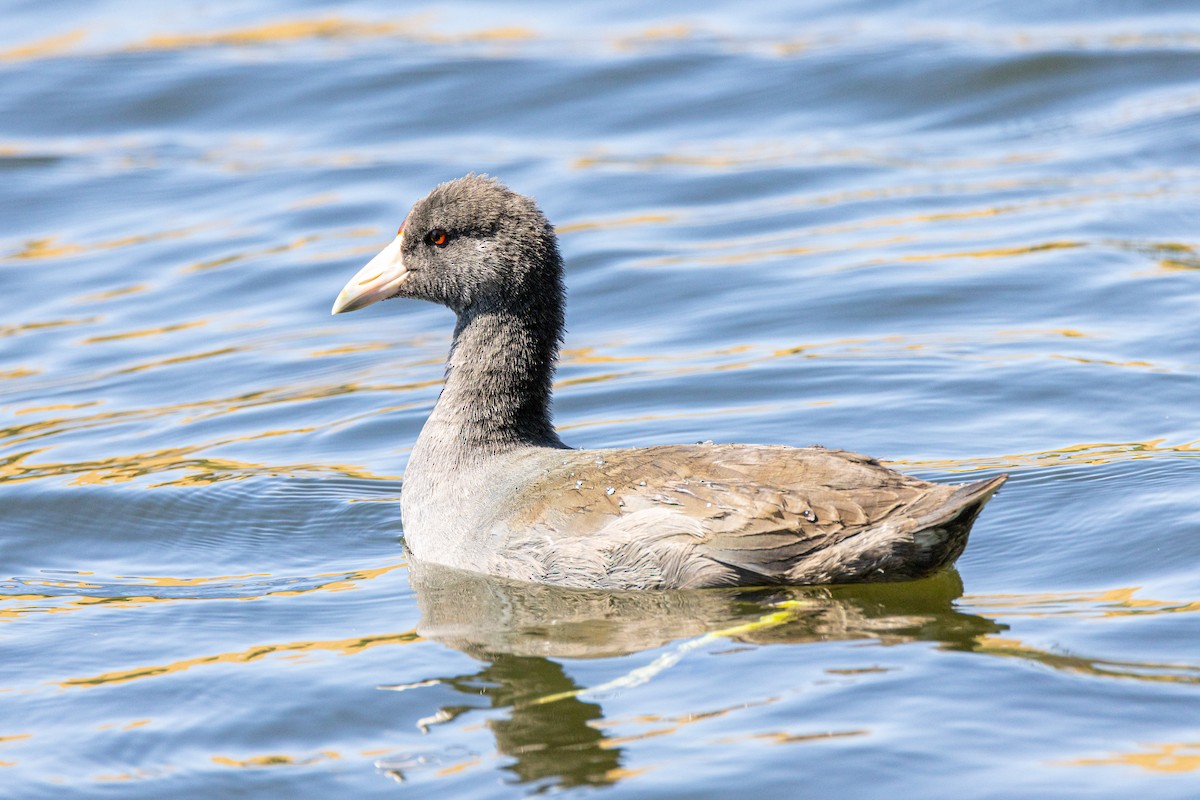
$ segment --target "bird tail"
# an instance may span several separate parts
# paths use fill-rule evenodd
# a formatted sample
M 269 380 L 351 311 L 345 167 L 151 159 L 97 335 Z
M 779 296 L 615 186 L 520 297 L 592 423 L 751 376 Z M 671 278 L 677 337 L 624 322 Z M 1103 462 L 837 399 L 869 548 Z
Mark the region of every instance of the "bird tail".
M 1006 481 L 1006 474 L 994 478 L 948 488 L 952 491 L 930 493 L 899 514 L 881 524 L 848 537 L 795 566 L 789 573 L 789 580 L 798 583 L 847 582 L 878 582 L 908 580 L 925 577 L 953 563 L 965 549 L 973 522 L 984 506 Z M 839 566 L 835 575 L 828 567 L 835 563 Z
M 935 508 L 910 520 L 906 527 L 910 533 L 915 547 L 929 557 L 924 560 L 926 575 L 951 564 L 961 555 L 966 546 L 972 525 L 982 509 L 1008 479 L 1008 475 L 1003 474 L 996 477 L 959 486 Z M 918 558 L 917 566 L 923 561 Z

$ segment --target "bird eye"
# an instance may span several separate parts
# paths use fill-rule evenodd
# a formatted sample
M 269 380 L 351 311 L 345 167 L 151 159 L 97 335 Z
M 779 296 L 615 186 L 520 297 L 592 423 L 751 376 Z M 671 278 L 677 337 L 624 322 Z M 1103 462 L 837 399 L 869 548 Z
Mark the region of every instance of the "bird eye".
M 449 240 L 449 235 L 445 230 L 438 228 L 434 228 L 426 235 L 425 239 L 427 243 L 438 247 L 445 247 Z

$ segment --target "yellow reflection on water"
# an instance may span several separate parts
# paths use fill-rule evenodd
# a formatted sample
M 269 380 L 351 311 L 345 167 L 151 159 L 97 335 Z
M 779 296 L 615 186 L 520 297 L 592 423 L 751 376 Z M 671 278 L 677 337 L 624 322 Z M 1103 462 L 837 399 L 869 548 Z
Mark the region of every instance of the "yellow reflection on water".
M 1194 246 L 1178 242 L 1157 242 L 1148 244 L 1140 243 L 1134 243 L 1126 244 L 1127 248 L 1151 257 L 1157 258 L 1157 263 L 1160 269 L 1167 271 L 1196 270 L 1200 269 L 1200 251 Z
M 299 249 L 317 240 L 317 235 L 305 235 L 285 243 L 268 247 L 205 260 L 186 266 L 185 271 L 191 272 L 208 270 L 258 257 L 278 254 Z
M 91 344 L 152 336 L 200 327 L 208 324 L 204 319 L 190 322 L 179 323 L 119 333 L 89 337 L 81 340 L 81 344 Z
M 677 23 L 652 26 L 637 33 L 619 37 L 613 40 L 612 45 L 614 49 L 621 51 L 635 50 L 667 41 L 677 41 L 687 39 L 693 36 L 694 30 L 692 26 L 684 23 Z
M 1049 467 L 1071 464 L 1101 465 L 1133 460 L 1160 457 L 1164 455 L 1190 457 L 1200 454 L 1200 440 L 1176 444 L 1165 444 L 1165 439 L 1161 438 L 1138 442 L 1100 443 L 1083 443 L 1052 450 L 994 456 L 972 459 L 953 459 L 902 460 L 891 462 L 896 465 L 956 471 L 969 471 L 998 468 L 1007 469 Z
M 1135 597 L 1142 587 L 1121 587 L 1102 591 L 1024 594 L 965 595 L 962 602 L 981 606 L 980 611 L 991 617 L 1017 616 L 1022 617 L 1065 616 L 1116 617 L 1151 615 L 1155 614 L 1200 612 L 1200 601 L 1169 601 Z
M 1161 198 L 1163 189 L 1139 190 L 1122 189 L 1118 191 L 1098 191 L 1041 197 L 966 209 L 863 218 L 805 229 L 805 248 L 778 243 L 781 238 L 793 238 L 797 232 L 775 233 L 695 243 L 684 248 L 690 251 L 722 251 L 720 255 L 655 257 L 638 262 L 646 266 L 686 263 L 736 264 L 789 256 L 879 248 L 912 241 L 910 236 L 899 235 L 874 241 L 841 242 L 828 246 L 811 245 L 811 239 L 889 227 L 910 227 L 920 224 L 955 222 L 1012 214 L 1030 214 L 1091 204 Z M 834 206 L 851 203 L 932 195 L 944 197 L 985 193 L 1009 192 L 1016 189 L 1063 190 L 1073 187 L 1127 186 L 1161 180 L 1162 176 L 1151 171 L 1134 175 L 1129 173 L 1091 175 L 1075 178 L 992 179 L 954 183 L 895 185 L 848 190 L 817 196 L 800 195 L 787 198 L 773 198 L 764 211 L 775 214 L 780 206 L 803 208 Z M 1087 246 L 1088 242 L 1054 241 L 1029 245 L 949 253 L 917 254 L 899 260 L 913 262 L 958 258 L 989 258 L 1016 257 L 1047 250 Z M 669 155 L 619 157 L 602 154 L 581 159 L 576 165 L 584 167 L 600 163 L 619 163 L 636 168 L 688 161 L 689 157 Z M 727 158 L 791 161 L 802 156 L 810 161 L 817 156 L 763 146 Z M 1042 157 L 1029 154 L 1008 154 L 983 164 L 921 163 L 924 168 L 945 170 L 1002 166 L 1005 162 L 1038 160 Z M 880 153 L 832 151 L 819 154 L 822 159 L 852 158 L 874 162 L 888 160 Z M 1163 252 L 1189 266 L 1186 251 L 1168 247 Z M 687 212 L 677 212 L 670 222 L 693 223 Z M 758 205 L 740 205 L 743 214 L 754 214 Z M 1145 249 L 1145 245 L 1128 245 L 1132 249 Z M 861 267 L 862 263 L 849 265 L 841 269 Z M 886 263 L 875 259 L 870 264 Z
M 292 211 L 320 207 L 339 202 L 340 196 L 337 192 L 325 192 L 298 199 L 289 204 L 287 208 Z
M 737 407 L 725 407 L 718 411 L 697 411 L 670 413 L 636 415 L 627 417 L 619 417 L 595 419 L 556 426 L 556 430 L 561 431 L 577 430 L 583 428 L 614 425 L 621 425 L 640 422 L 649 422 L 688 419 L 696 419 L 706 417 L 763 413 L 771 410 L 770 406 L 741 406 Z M 821 403 L 814 403 L 811 405 L 821 405 Z
M 740 265 L 792 256 L 803 256 L 851 251 L 885 249 L 912 241 L 911 237 L 906 235 L 895 235 L 889 237 L 836 243 L 828 246 L 802 245 L 750 246 L 757 241 L 774 240 L 776 236 L 720 241 L 701 244 L 692 249 L 723 252 L 699 255 L 694 254 L 659 256 L 638 260 L 634 266 L 645 267 L 684 265 L 691 266 L 723 266 Z
M 325 349 L 309 352 L 309 357 L 318 358 L 356 354 L 366 352 L 394 349 L 400 346 L 393 342 L 358 342 Z
M 461 773 L 482 763 L 482 759 L 478 757 L 471 757 L 462 761 L 439 769 L 436 774 L 440 777 L 444 777 Z
M 737 345 L 676 355 L 658 354 L 652 357 L 632 356 L 612 356 L 598 353 L 594 347 L 568 349 L 563 352 L 563 363 L 567 365 L 581 365 L 690 361 L 743 353 L 753 349 L 748 345 Z M 670 368 L 652 367 L 642 370 L 631 370 L 587 375 L 555 381 L 554 388 L 558 388 L 602 382 L 644 374 L 655 374 L 679 376 L 697 372 L 716 371 L 725 368 L 740 368 L 740 366 L 717 365 L 700 367 L 674 367 Z
M 973 651 L 995 656 L 1018 658 L 1034 661 L 1060 671 L 1097 677 L 1124 679 L 1142 682 L 1200 685 L 1200 665 L 1187 664 L 1117 660 L 1073 655 L 1051 651 L 1028 645 L 1018 639 L 984 634 L 972 648 Z
M 157 473 L 183 470 L 186 474 L 176 479 L 153 484 L 151 488 L 170 486 L 207 486 L 221 481 L 240 480 L 259 475 L 329 474 L 366 480 L 380 481 L 399 480 L 399 476 L 378 475 L 358 466 L 330 464 L 265 464 L 196 455 L 207 449 L 234 442 L 244 442 L 267 437 L 310 432 L 314 429 L 298 429 L 289 431 L 272 431 L 211 443 L 117 456 L 90 461 L 25 463 L 32 457 L 44 452 L 45 448 L 19 453 L 0 460 L 0 482 L 18 482 L 54 477 L 76 476 L 72 482 L 75 486 L 126 482 Z
M 655 360 L 648 356 L 617 356 L 604 354 L 597 352 L 597 347 L 568 348 L 561 351 L 561 363 L 568 364 L 604 364 L 638 362 L 643 362 Z
M 305 42 L 348 42 L 387 38 L 444 45 L 480 43 L 518 44 L 547 37 L 525 25 L 500 25 L 474 30 L 450 31 L 430 14 L 394 20 L 357 20 L 340 16 L 277 20 L 239 28 L 205 32 L 158 33 L 123 47 L 125 51 L 174 50 L 209 47 L 253 47 Z M 1200 36 L 1190 31 L 1099 33 L 1025 27 L 1002 29 L 939 25 L 894 32 L 902 40 L 920 46 L 949 42 L 1013 51 L 1193 50 L 1200 46 Z M 797 38 L 791 35 L 773 36 L 709 26 L 701 30 L 688 20 L 668 21 L 633 32 L 611 34 L 601 43 L 616 54 L 637 54 L 668 42 L 678 48 L 693 40 L 704 41 L 704 47 L 731 54 L 761 53 L 783 58 L 807 54 L 812 48 L 831 49 L 846 47 L 855 34 L 829 31 Z M 78 29 L 24 43 L 0 52 L 0 61 L 20 61 L 70 54 L 88 36 L 86 30 Z M 1162 112 L 1161 107 L 1189 107 L 1187 99 L 1157 99 L 1121 106 L 1113 116 L 1124 123 Z M 557 37 L 551 41 L 558 48 L 575 54 L 580 43 L 577 36 Z
M 344 465 L 264 465 L 221 459 L 198 459 L 192 457 L 206 449 L 260 438 L 308 433 L 318 429 L 310 427 L 265 432 L 182 447 L 84 462 L 52 462 L 33 464 L 29 460 L 49 448 L 34 449 L 0 458 L 0 482 L 26 480 L 47 477 L 94 473 L 87 482 L 130 479 L 159 470 L 184 468 L 201 474 L 196 482 L 203 483 L 234 477 L 229 471 L 248 470 L 255 474 L 295 474 L 290 471 L 340 474 L 372 480 L 395 480 L 399 476 L 374 474 L 360 467 Z M 406 384 L 383 384 L 347 383 L 295 387 L 287 386 L 202 401 L 181 403 L 149 408 L 112 411 L 73 417 L 62 416 L 0 427 L 0 439 L 8 447 L 56 436 L 68 432 L 189 413 L 182 423 L 201 421 L 248 409 L 277 404 L 310 401 L 360 392 L 399 393 L 417 390 L 439 384 L 440 378 Z M 412 404 L 394 404 L 324 424 L 323 428 L 332 429 L 369 417 L 409 408 Z M 34 406 L 15 413 L 54 410 L 56 406 Z M 140 365 L 139 370 L 171 363 L 170 359 L 150 365 Z M 140 462 L 150 469 L 132 469 Z
M 288 242 L 198 261 L 183 268 L 184 272 L 194 272 L 210 270 L 255 259 L 303 249 L 316 242 L 328 239 L 353 239 L 378 236 L 378 230 L 371 228 L 354 228 L 350 229 L 300 236 Z M 378 248 L 373 245 L 362 245 L 337 252 L 322 252 L 311 257 L 326 260 L 377 252 Z
M 153 720 L 149 718 L 144 718 L 121 724 L 115 723 L 106 723 L 97 726 L 97 730 L 111 730 L 130 731 L 150 724 Z
M 273 431 L 148 452 L 81 462 L 33 462 L 45 448 L 16 453 L 0 460 L 0 482 L 75 475 L 78 483 L 127 481 L 157 472 L 184 470 L 187 475 L 166 485 L 200 485 L 263 474 L 330 473 L 372 480 L 394 480 L 399 476 L 377 475 L 357 466 L 300 464 L 272 465 L 201 456 L 202 451 L 263 437 L 305 434 L 314 428 Z M 647 365 L 558 381 L 558 388 L 622 379 L 646 374 L 681 375 L 748 368 L 781 358 L 859 358 L 924 348 L 936 353 L 939 343 L 956 344 L 954 338 L 934 337 L 919 341 L 893 336 L 797 344 L 766 352 L 745 346 L 650 357 L 614 355 L 592 347 L 564 350 L 565 365 Z M 275 388 L 197 402 L 34 420 L 0 428 L 0 437 L 9 447 L 78 430 L 184 414 L 186 423 L 278 403 L 310 401 L 363 391 L 394 393 L 415 391 L 441 383 L 437 378 L 400 385 L 342 384 Z M 1054 466 L 1066 463 L 1100 464 L 1165 454 L 1190 455 L 1200 450 L 1200 442 L 1168 444 L 1158 439 L 1144 442 L 1084 443 L 1054 450 L 996 456 L 971 460 L 935 460 L 898 462 L 920 467 L 956 470 Z M 228 354 L 235 348 L 175 356 L 120 369 L 120 373 L 138 372 Z M 1047 337 L 1080 338 L 1088 334 L 1075 329 L 1055 330 L 1004 330 L 994 333 L 999 337 Z M 394 343 L 368 342 L 346 348 L 315 351 L 313 357 L 335 356 L 354 351 L 392 348 Z M 358 419 L 408 408 L 412 404 L 395 404 L 324 425 L 325 429 L 353 423 Z M 19 330 L 78 323 L 83 320 L 61 320 L 20 326 Z M 121 333 L 115 337 L 148 336 L 179 327 Z M 53 405 L 16 409 L 16 414 L 59 410 Z M 1140 363 L 1110 366 L 1146 368 Z M 1068 356 L 1028 354 L 1029 358 Z M 748 355 L 731 362 L 727 357 L 738 354 Z M 604 424 L 591 419 L 579 425 Z M 0 335 L 18 328 L 0 328 Z M 676 364 L 676 360 L 702 363 Z
M 27 60 L 61 54 L 83 40 L 86 35 L 86 31 L 77 29 L 69 32 L 44 38 L 8 49 L 0 52 L 0 61 L 14 61 Z
M 146 291 L 150 288 L 148 284 L 134 284 L 127 286 L 89 294 L 76 298 L 76 302 L 81 303 L 86 303 L 101 302 L 115 298 Z
M 297 757 L 284 754 L 273 754 L 256 756 L 245 759 L 236 759 L 224 756 L 211 756 L 212 762 L 224 766 L 244 768 L 258 768 L 282 766 L 300 766 L 309 765 L 326 760 L 337 760 L 342 757 L 337 751 L 329 750 L 323 750 L 314 755 L 306 757 Z
M 184 578 L 166 576 L 162 577 L 138 576 L 139 586 L 154 587 L 195 587 L 258 578 L 270 577 L 269 573 L 248 573 L 239 575 L 223 576 L 211 576 Z M 122 579 L 125 576 L 114 576 Z
M 907 226 L 915 224 L 950 222 L 988 218 L 1012 214 L 1026 214 L 1055 209 L 1064 209 L 1090 204 L 1125 199 L 1131 196 L 1152 197 L 1153 193 L 1109 193 L 1101 193 L 1029 198 L 1003 204 L 948 211 L 916 213 L 897 216 L 871 217 L 812 228 L 808 230 L 809 235 L 841 234 L 882 227 Z M 923 193 L 947 194 L 946 187 L 927 186 L 916 192 L 909 190 L 906 194 Z M 875 198 L 875 190 L 865 190 L 866 194 L 855 199 Z M 1031 156 L 1013 160 L 1034 160 Z M 896 187 L 889 187 L 886 191 L 895 193 Z M 997 190 L 1011 187 L 996 185 Z M 1031 183 L 1041 186 L 1039 180 Z M 852 199 L 844 196 L 843 200 Z
M 1088 243 L 1073 241 L 1052 241 L 1037 244 L 1017 247 L 993 248 L 981 250 L 901 256 L 898 260 L 906 262 L 920 262 L 964 258 L 1001 258 L 1025 255 L 1051 250 L 1084 247 Z
M 0 746 L 16 742 L 28 740 L 32 738 L 34 734 L 17 734 L 15 735 L 0 736 Z M 12 767 L 16 766 L 20 762 L 4 759 L 0 759 L 0 768 Z
M 270 593 L 275 596 L 297 596 L 317 591 L 334 592 L 347 591 L 359 588 L 358 584 L 365 581 L 376 579 L 393 571 L 407 566 L 407 561 L 372 569 L 364 569 L 342 574 L 335 573 L 319 574 L 313 577 L 320 578 L 334 578 L 316 588 L 297 590 L 282 590 Z
M 851 337 L 801 344 L 764 351 L 752 345 L 739 345 L 674 354 L 657 353 L 652 357 L 620 357 L 595 354 L 591 348 L 565 352 L 564 363 L 601 364 L 629 362 L 647 362 L 647 368 L 595 374 L 561 380 L 555 383 L 555 388 L 559 388 L 651 374 L 676 377 L 692 374 L 746 369 L 784 358 L 827 359 L 878 358 L 902 350 L 908 353 L 927 349 L 934 354 L 938 345 L 961 345 L 962 340 L 955 336 L 932 336 L 921 342 L 897 335 L 873 337 Z M 707 363 L 691 366 L 675 366 L 673 362 L 704 361 L 746 353 L 746 358 L 718 363 Z M 1008 335 L 1042 336 L 1044 331 L 1008 331 Z M 1006 356 L 995 360 L 1010 358 Z
M 332 652 L 338 655 L 353 655 L 378 646 L 404 644 L 423 641 L 413 628 L 406 632 L 333 640 L 321 640 L 274 644 L 253 647 L 245 650 L 176 661 L 165 664 L 103 673 L 93 676 L 56 682 L 62 688 L 90 687 L 127 682 L 144 678 L 180 673 L 194 668 L 217 664 L 241 664 L 255 662 L 274 655 L 322 652 Z
M 665 717 L 657 714 L 641 714 L 627 720 L 615 719 L 597 719 L 589 722 L 589 726 L 603 731 L 609 729 L 634 725 L 643 725 L 654 726 L 642 732 L 619 736 L 615 735 L 605 735 L 598 744 L 603 749 L 615 749 L 632 743 L 677 733 L 694 724 L 726 716 L 731 713 L 744 711 L 749 708 L 767 706 L 776 702 L 780 698 L 770 697 L 750 702 L 744 702 L 737 705 L 700 712 Z
M 996 331 L 994 335 L 1001 336 L 1015 336 L 1019 337 L 1038 336 L 1060 336 L 1068 338 L 1089 338 L 1089 335 L 1077 329 L 1064 328 L 1060 329 L 1055 329 L 1022 329 L 1004 330 Z
M 402 28 L 398 23 L 375 22 L 359 22 L 335 18 L 313 20 L 298 20 L 268 23 L 257 26 L 211 33 L 161 34 L 154 35 L 130 48 L 135 50 L 150 49 L 179 49 L 220 45 L 248 45 L 291 42 L 314 39 L 357 39 L 393 35 Z
M 866 147 L 797 146 L 792 140 L 760 140 L 753 142 L 740 141 L 723 145 L 710 145 L 708 149 L 694 152 L 612 152 L 602 147 L 576 157 L 570 164 L 575 169 L 615 167 L 637 170 L 695 167 L 710 170 L 744 169 L 749 167 L 771 165 L 856 162 L 897 168 L 918 167 L 948 171 L 980 170 L 1049 160 L 1052 156 L 1043 152 L 1013 152 L 990 156 L 955 158 L 937 156 L 917 158 L 900 156 L 889 150 Z M 1062 180 L 1004 178 L 949 186 L 942 184 L 892 185 L 884 187 L 846 190 L 819 197 L 805 196 L 783 200 L 772 197 L 771 206 L 776 209 L 781 203 L 795 205 L 831 205 L 852 200 L 879 199 L 920 194 L 972 193 L 986 189 L 1009 190 L 1024 184 L 1061 184 Z
M 33 593 L 0 595 L 0 621 L 11 621 L 24 618 L 27 614 L 57 614 L 74 612 L 94 607 L 133 609 L 155 603 L 234 601 L 258 600 L 275 597 L 291 597 L 327 592 L 342 592 L 358 589 L 362 583 L 377 579 L 396 570 L 407 567 L 407 560 L 381 567 L 333 573 L 321 573 L 305 578 L 320 582 L 302 589 L 286 588 L 270 589 L 259 594 L 208 597 L 204 596 L 163 597 L 137 593 L 142 588 L 190 588 L 226 584 L 258 578 L 272 578 L 267 572 L 230 576 L 210 576 L 190 578 L 164 577 L 137 577 L 138 583 L 121 586 L 128 594 L 113 596 L 78 594 Z M 43 586 L 75 590 L 104 588 L 100 584 L 62 581 L 31 581 L 25 583 L 30 587 Z
M 200 47 L 268 45 L 320 40 L 355 40 L 390 37 L 444 44 L 455 43 L 516 42 L 534 39 L 538 35 L 531 28 L 517 26 L 501 26 L 454 33 L 443 33 L 425 26 L 417 18 L 401 21 L 358 21 L 335 17 L 320 19 L 305 19 L 274 22 L 243 28 L 206 33 L 157 34 L 129 46 L 128 50 L 175 50 Z
M 870 735 L 870 731 L 866 729 L 856 729 L 841 731 L 826 731 L 804 734 L 791 734 L 783 731 L 763 732 L 750 735 L 746 738 L 752 740 L 762 740 L 774 744 L 785 744 L 804 743 L 839 738 L 846 738 Z
M 1064 28 L 1057 26 L 1009 26 L 1005 27 L 928 23 L 893 32 L 898 39 L 909 42 L 912 47 L 927 47 L 932 44 L 955 43 L 958 47 L 1009 50 L 1020 52 L 1053 51 L 1158 50 L 1192 50 L 1200 48 L 1200 35 L 1187 29 L 1166 32 L 1136 31 L 1113 33 L 1106 31 L 1089 32 L 1078 27 Z M 843 47 L 854 34 L 848 33 L 824 33 L 818 38 L 787 39 L 769 42 L 770 50 L 780 57 L 802 54 L 814 47 L 830 48 Z
M 665 224 L 675 221 L 677 216 L 673 214 L 659 213 L 643 213 L 639 214 L 601 220 L 581 221 L 556 226 L 555 231 L 560 235 L 576 233 L 581 231 L 600 230 L 646 225 Z
M 172 772 L 176 769 L 168 766 L 155 769 L 136 769 L 132 771 L 123 773 L 101 774 L 93 776 L 93 780 L 100 782 L 121 782 L 136 781 L 159 778 Z
M 1191 772 L 1200 770 L 1200 742 L 1145 744 L 1150 749 L 1138 752 L 1117 753 L 1103 758 L 1081 758 L 1057 763 L 1062 766 L 1130 766 L 1152 772 L 1173 773 Z
M 695 154 L 659 153 L 642 156 L 623 156 L 599 154 L 578 157 L 571 164 L 572 168 L 581 170 L 607 166 L 617 166 L 639 170 L 653 170 L 665 167 L 700 167 L 708 169 L 728 169 L 741 168 L 750 163 L 780 160 L 778 156 L 771 158 L 760 155 L 749 155 L 745 153 L 713 154 Z
M 754 368 L 778 359 L 792 358 L 841 360 L 886 357 L 899 353 L 906 355 L 921 353 L 933 357 L 943 355 L 980 361 L 1003 362 L 1015 360 L 1055 359 L 1108 367 L 1166 370 L 1171 367 L 1140 361 L 1123 362 L 1101 359 L 1090 359 L 1044 351 L 1049 348 L 1042 340 L 1052 337 L 1071 339 L 1087 338 L 1092 335 L 1075 329 L 1008 329 L 991 332 L 990 337 L 1007 340 L 1018 338 L 1032 340 L 1042 351 L 1028 352 L 971 352 L 965 355 L 960 352 L 970 341 L 956 335 L 929 335 L 916 339 L 902 336 L 852 337 L 780 347 L 767 352 L 752 345 L 670 354 L 657 353 L 652 357 L 628 356 L 609 356 L 590 348 L 564 351 L 564 364 L 597 364 L 646 363 L 645 367 L 609 371 L 562 379 L 554 384 L 556 389 L 648 376 L 673 377 Z M 1073 450 L 1115 447 L 1145 451 L 1169 449 L 1178 452 L 1191 450 L 1191 445 L 1178 445 L 1167 448 L 1160 447 L 1162 439 L 1151 442 L 1116 444 L 1089 444 L 1024 456 L 1001 456 L 978 461 L 912 461 L 896 462 L 919 466 L 979 469 L 1011 465 L 1010 459 L 1051 458 Z M 711 361 L 722 356 L 746 353 L 746 359 Z M 674 362 L 707 361 L 694 365 L 678 365 Z
M 86 325 L 95 323 L 103 319 L 97 315 L 88 317 L 71 318 L 41 321 L 18 324 L 0 324 L 0 338 L 19 335 L 30 332 L 53 328 L 80 325 Z
M 202 225 L 135 235 L 114 239 L 88 243 L 69 242 L 61 243 L 54 237 L 27 240 L 21 248 L 6 254 L 3 258 L 15 260 L 33 260 L 49 258 L 56 258 L 88 252 L 113 249 L 163 240 L 184 238 L 208 226 Z
M 1171 371 L 1164 367 L 1148 361 L 1139 360 L 1119 361 L 1108 359 L 1100 359 L 1058 354 L 1048 354 L 1047 357 L 1065 360 L 1087 365 L 1097 365 L 1138 368 L 1143 368 L 1164 372 Z
M 243 348 L 230 346 L 202 352 L 159 359 L 116 370 L 114 374 L 130 374 L 166 366 L 229 355 L 235 353 L 240 352 Z

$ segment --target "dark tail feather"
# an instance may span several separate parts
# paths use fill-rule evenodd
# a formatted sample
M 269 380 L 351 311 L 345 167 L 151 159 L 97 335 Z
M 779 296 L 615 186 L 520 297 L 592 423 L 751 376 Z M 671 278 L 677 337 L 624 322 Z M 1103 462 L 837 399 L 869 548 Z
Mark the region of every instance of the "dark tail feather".
M 914 549 L 913 567 L 917 577 L 929 574 L 952 564 L 962 553 L 966 546 L 971 528 L 980 511 L 1008 479 L 1008 475 L 1004 474 L 994 478 L 962 485 L 940 502 L 936 508 L 914 518 L 905 526 L 911 537 Z
M 843 582 L 882 582 L 922 578 L 952 564 L 965 549 L 972 524 L 986 503 L 1007 480 L 1007 474 L 994 478 L 960 486 L 947 494 L 941 491 L 932 491 L 900 517 L 849 537 L 803 561 L 789 571 L 789 580 L 798 583 Z

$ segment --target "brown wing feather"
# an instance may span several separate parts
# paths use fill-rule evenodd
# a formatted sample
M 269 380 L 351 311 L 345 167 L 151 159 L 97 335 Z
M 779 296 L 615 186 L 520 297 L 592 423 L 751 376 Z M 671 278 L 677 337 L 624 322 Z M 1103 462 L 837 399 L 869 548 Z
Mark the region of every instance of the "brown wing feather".
M 569 451 L 555 455 L 555 464 L 521 494 L 538 502 L 526 503 L 517 498 L 506 522 L 511 529 L 526 531 L 571 562 L 573 570 L 584 570 L 591 558 L 595 570 L 624 569 L 630 560 L 650 558 L 660 564 L 663 585 L 675 585 L 691 579 L 663 577 L 688 574 L 689 559 L 707 562 L 703 569 L 691 564 L 709 582 L 730 583 L 860 580 L 902 577 L 887 558 L 912 558 L 912 536 L 919 520 L 944 506 L 959 487 L 930 483 L 889 470 L 870 457 L 838 450 L 738 445 L 692 445 L 617 450 Z M 698 523 L 699 535 L 689 530 L 674 535 L 663 522 L 677 515 Z M 642 519 L 656 527 L 625 537 Z M 913 566 L 911 571 L 930 571 L 925 563 L 942 562 L 940 555 Z M 871 553 L 858 552 L 855 538 L 867 532 L 862 545 L 870 545 Z M 892 538 L 875 543 L 879 531 Z M 977 504 L 976 511 L 994 490 L 994 486 Z

